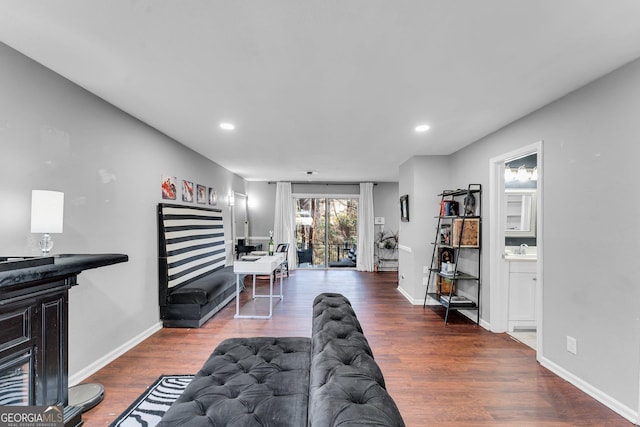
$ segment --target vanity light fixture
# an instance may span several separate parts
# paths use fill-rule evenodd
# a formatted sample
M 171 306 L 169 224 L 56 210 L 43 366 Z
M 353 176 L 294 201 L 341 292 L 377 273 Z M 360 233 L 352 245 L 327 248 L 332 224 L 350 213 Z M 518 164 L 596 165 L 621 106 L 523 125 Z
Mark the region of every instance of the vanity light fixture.
M 510 182 L 514 180 L 515 180 L 515 175 L 513 171 L 510 167 L 506 166 L 504 172 L 504 178 L 505 182 Z
M 219 125 L 220 128 L 224 130 L 229 131 L 235 130 L 235 126 L 233 123 L 227 122 L 221 122 Z
M 526 182 L 530 180 L 530 174 L 527 170 L 527 168 L 523 165 L 519 167 L 517 171 L 516 178 L 519 182 Z
M 422 124 L 415 127 L 415 132 L 420 133 L 422 133 L 428 131 L 430 128 L 430 126 L 426 124 Z

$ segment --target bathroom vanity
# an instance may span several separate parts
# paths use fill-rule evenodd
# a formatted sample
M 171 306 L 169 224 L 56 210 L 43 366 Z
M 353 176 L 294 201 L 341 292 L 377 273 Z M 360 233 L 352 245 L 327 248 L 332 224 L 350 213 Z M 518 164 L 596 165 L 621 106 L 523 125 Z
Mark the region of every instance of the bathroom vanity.
M 505 254 L 505 260 L 508 261 L 508 278 L 509 300 L 508 325 L 508 331 L 521 330 L 535 330 L 537 325 L 536 313 L 537 257 L 535 253 L 530 253 L 526 254 Z

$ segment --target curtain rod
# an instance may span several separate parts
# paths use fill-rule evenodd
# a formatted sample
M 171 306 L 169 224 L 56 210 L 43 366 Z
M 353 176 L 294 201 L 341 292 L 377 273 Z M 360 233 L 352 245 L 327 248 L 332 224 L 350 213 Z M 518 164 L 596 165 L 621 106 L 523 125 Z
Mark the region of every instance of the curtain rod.
M 321 185 L 358 185 L 362 182 L 339 182 L 319 181 L 281 181 L 284 182 L 289 182 L 292 184 L 296 185 L 300 184 Z M 268 184 L 277 184 L 278 181 L 268 181 Z M 378 183 L 373 183 L 374 187 Z

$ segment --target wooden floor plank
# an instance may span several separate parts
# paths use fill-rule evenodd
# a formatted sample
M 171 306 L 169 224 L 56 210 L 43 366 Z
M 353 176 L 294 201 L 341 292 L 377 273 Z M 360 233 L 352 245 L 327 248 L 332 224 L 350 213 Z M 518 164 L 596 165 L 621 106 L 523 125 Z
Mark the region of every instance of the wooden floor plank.
M 316 295 L 323 292 L 340 292 L 350 299 L 384 375 L 388 390 L 400 409 L 407 426 L 611 426 L 633 426 L 629 422 L 537 363 L 534 351 L 505 334 L 494 334 L 455 314 L 450 317 L 450 323 L 444 326 L 442 309 L 412 305 L 397 291 L 397 274 L 392 272 L 378 273 L 361 273 L 350 270 L 312 271 L 297 270 L 285 282 L 284 300 L 276 302 L 272 320 L 234 319 L 235 303 L 230 304 L 199 329 L 163 329 L 84 381 L 102 383 L 105 388 L 104 402 L 82 415 L 86 426 L 106 426 L 123 411 L 161 374 L 185 374 L 196 373 L 217 344 L 225 338 L 257 336 L 311 336 L 311 304 Z M 259 288 L 262 293 L 268 281 L 259 280 Z M 242 304 L 247 304 L 249 295 L 246 291 L 241 298 Z

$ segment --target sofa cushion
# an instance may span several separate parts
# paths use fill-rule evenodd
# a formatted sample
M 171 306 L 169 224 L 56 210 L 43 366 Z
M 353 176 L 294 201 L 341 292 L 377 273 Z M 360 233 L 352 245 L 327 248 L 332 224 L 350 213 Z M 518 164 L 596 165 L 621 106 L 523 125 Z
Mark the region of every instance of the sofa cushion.
M 366 426 L 405 426 L 396 404 L 386 390 L 382 372 L 374 360 L 372 352 L 349 300 L 344 295 L 325 293 L 315 298 L 313 308 L 312 355 L 310 377 L 309 426 L 319 427 L 361 425 Z
M 228 266 L 221 269 L 217 270 L 176 289 L 171 289 L 169 292 L 168 302 L 172 304 L 193 304 L 204 305 L 215 298 L 219 294 L 223 292 L 233 283 L 235 283 L 236 277 L 233 272 L 233 266 Z
M 298 427 L 306 425 L 307 415 L 310 360 L 310 339 L 293 337 L 278 338 L 270 337 L 258 337 L 256 338 L 233 338 L 225 340 L 219 344 L 185 391 L 174 403 L 163 417 L 160 426 L 174 426 L 178 425 L 247 427 L 256 426 L 287 426 Z

